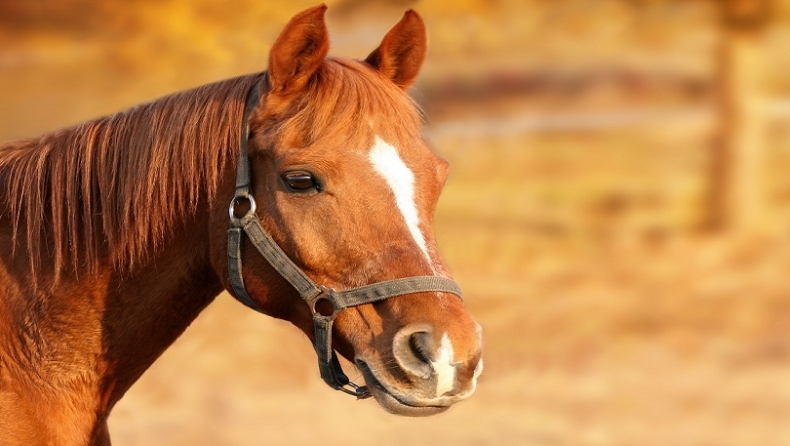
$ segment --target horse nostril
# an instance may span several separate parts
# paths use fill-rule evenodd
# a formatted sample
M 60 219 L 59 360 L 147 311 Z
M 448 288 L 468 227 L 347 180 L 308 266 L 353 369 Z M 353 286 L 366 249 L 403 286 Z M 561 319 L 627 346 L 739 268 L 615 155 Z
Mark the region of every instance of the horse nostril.
M 397 362 L 406 373 L 412 376 L 422 379 L 428 379 L 433 375 L 433 370 L 431 364 L 433 348 L 432 347 L 432 336 L 428 327 L 419 325 L 417 326 L 409 326 L 402 329 L 395 335 L 393 342 L 393 354 Z
M 416 358 L 427 364 L 431 363 L 430 346 L 430 335 L 426 332 L 414 332 L 409 338 L 409 346 Z

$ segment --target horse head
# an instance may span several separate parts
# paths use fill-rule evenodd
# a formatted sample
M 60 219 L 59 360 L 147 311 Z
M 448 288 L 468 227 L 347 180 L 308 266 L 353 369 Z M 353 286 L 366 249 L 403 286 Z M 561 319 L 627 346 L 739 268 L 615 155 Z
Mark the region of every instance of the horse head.
M 423 133 L 421 112 L 405 91 L 413 84 L 426 55 L 426 28 L 420 16 L 410 10 L 364 61 L 327 57 L 329 45 L 323 5 L 302 12 L 291 19 L 271 48 L 268 70 L 252 96 L 248 118 L 250 195 L 255 197 L 257 222 L 287 257 L 311 281 L 327 290 L 348 290 L 372 284 L 413 277 L 449 279 L 449 271 L 439 252 L 433 230 L 433 215 L 448 172 L 448 164 L 431 150 Z M 439 412 L 472 394 L 482 367 L 481 330 L 455 293 L 423 287 L 394 297 L 357 304 L 338 312 L 330 329 L 331 347 L 359 367 L 370 392 L 387 411 L 405 415 L 427 415 Z M 247 293 L 253 306 L 266 314 L 290 321 L 317 343 L 316 315 L 333 313 L 329 310 L 306 305 L 289 281 L 248 242 L 240 250 L 245 290 L 236 291 L 228 278 L 224 286 L 237 296 Z M 217 238 L 212 254 L 219 277 L 228 277 L 224 233 L 227 228 L 227 207 L 218 206 L 211 215 Z

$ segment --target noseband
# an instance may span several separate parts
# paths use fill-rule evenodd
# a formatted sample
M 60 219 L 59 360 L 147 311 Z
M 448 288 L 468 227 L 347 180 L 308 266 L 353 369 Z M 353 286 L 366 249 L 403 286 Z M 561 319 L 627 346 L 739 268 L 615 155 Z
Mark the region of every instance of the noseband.
M 354 384 L 344 373 L 332 345 L 332 328 L 334 319 L 345 308 L 371 303 L 402 295 L 426 292 L 445 292 L 461 296 L 461 290 L 457 283 L 445 277 L 429 276 L 416 276 L 385 281 L 339 291 L 315 284 L 282 250 L 261 225 L 256 214 L 256 203 L 251 193 L 251 173 L 248 152 L 249 130 L 249 116 L 259 101 L 259 91 L 257 85 L 249 92 L 246 102 L 243 120 L 239 156 L 237 166 L 235 195 L 229 206 L 230 228 L 228 232 L 228 259 L 229 281 L 237 299 L 253 310 L 262 312 L 247 292 L 242 275 L 242 253 L 245 235 L 260 253 L 280 275 L 290 283 L 305 301 L 311 310 L 315 330 L 314 343 L 321 377 L 330 387 L 360 398 L 372 396 L 367 387 Z M 249 208 L 244 216 L 237 218 L 234 206 L 247 201 Z M 331 314 L 322 313 L 316 308 L 323 300 L 333 305 Z

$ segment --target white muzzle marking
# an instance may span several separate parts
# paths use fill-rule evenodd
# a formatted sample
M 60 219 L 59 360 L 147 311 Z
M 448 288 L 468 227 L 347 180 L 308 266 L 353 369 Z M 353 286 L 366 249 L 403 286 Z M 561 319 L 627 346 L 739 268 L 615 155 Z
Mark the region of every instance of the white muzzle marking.
M 441 337 L 440 347 L 437 353 L 437 359 L 431 362 L 432 367 L 436 375 L 437 384 L 436 393 L 436 397 L 440 397 L 454 390 L 455 386 L 455 378 L 456 368 L 454 362 L 454 352 L 452 342 L 446 333 Z

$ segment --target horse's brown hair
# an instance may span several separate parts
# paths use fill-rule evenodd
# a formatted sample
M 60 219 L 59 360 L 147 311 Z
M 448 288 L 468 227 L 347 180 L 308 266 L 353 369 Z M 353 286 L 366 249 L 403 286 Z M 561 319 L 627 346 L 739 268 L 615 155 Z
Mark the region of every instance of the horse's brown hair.
M 5 195 L 13 224 L 14 240 L 21 233 L 27 241 L 25 249 L 33 273 L 42 267 L 42 256 L 51 256 L 55 284 L 64 269 L 95 271 L 106 255 L 116 268 L 129 271 L 162 243 L 170 228 L 195 210 L 201 200 L 213 201 L 219 180 L 229 163 L 235 162 L 246 93 L 261 76 L 244 76 L 196 88 L 34 139 L 13 142 L 0 148 L 0 173 L 8 180 Z M 273 136 L 284 128 L 299 129 L 308 141 L 337 132 L 360 137 L 366 134 L 364 116 L 387 116 L 403 124 L 386 127 L 411 134 L 407 137 L 420 138 L 421 113 L 414 103 L 375 71 L 358 62 L 327 58 L 299 103 L 318 104 L 322 107 L 296 107 L 278 128 L 267 129 Z
M 199 201 L 213 199 L 220 176 L 226 169 L 238 144 L 245 96 L 258 77 L 246 76 L 215 83 L 172 95 L 110 116 L 104 117 L 34 139 L 12 142 L 0 148 L 0 172 L 6 179 L 7 189 L 4 194 L 13 224 L 14 239 L 23 234 L 27 241 L 26 251 L 33 273 L 42 267 L 42 255 L 51 255 L 56 282 L 64 268 L 95 270 L 107 249 L 111 262 L 116 266 L 130 269 L 151 250 L 161 243 L 171 225 L 195 209 Z
M 321 104 L 317 107 L 302 107 L 297 103 L 295 113 L 282 123 L 283 128 L 294 130 L 302 134 L 303 144 L 307 145 L 319 138 L 330 138 L 339 132 L 350 143 L 356 143 L 358 147 L 369 148 L 370 141 L 360 140 L 370 133 L 371 125 L 375 125 L 382 137 L 422 139 L 423 113 L 413 100 L 376 71 L 361 63 L 353 60 L 328 58 L 315 74 L 313 81 L 304 93 L 301 102 L 308 104 Z M 386 125 L 368 122 L 366 118 L 386 116 L 392 120 Z

